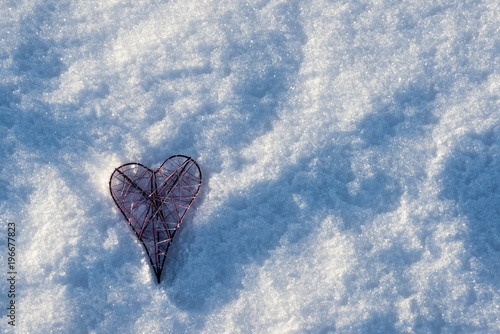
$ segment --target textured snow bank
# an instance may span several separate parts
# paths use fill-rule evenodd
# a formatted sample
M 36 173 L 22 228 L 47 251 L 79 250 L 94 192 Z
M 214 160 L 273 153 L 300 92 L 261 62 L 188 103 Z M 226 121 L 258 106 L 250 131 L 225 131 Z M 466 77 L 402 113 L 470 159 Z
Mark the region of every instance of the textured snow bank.
M 448 1 L 425 3 L 418 1 L 287 1 L 109 1 L 101 4 L 84 1 L 5 1 L 0 4 L 0 156 L 0 220 L 4 237 L 8 220 L 16 223 L 18 264 L 17 329 L 27 333 L 182 333 L 288 333 L 493 332 L 500 329 L 500 109 L 499 37 L 500 7 L 497 1 Z M 202 190 L 170 249 L 161 286 L 157 285 L 143 251 L 111 200 L 107 184 L 114 167 L 136 160 L 155 168 L 172 154 L 187 154 L 199 162 L 204 178 Z M 7 281 L 1 280 L 0 289 L 6 306 Z M 12 330 L 4 318 L 0 325 L 6 334 Z M 0 252 L 3 266 L 6 252 Z

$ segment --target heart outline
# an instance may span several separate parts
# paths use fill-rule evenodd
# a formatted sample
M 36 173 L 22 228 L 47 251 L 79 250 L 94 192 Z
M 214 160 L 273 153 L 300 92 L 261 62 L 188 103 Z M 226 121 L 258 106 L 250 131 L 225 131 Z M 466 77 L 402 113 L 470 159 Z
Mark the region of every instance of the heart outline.
M 136 235 L 143 245 L 145 249 L 159 284 L 168 249 L 177 230 L 180 226 L 184 217 L 198 194 L 202 181 L 201 169 L 194 159 L 180 154 L 169 157 L 158 169 L 153 170 L 139 163 L 128 163 L 116 168 L 112 174 L 109 183 L 111 196 Z

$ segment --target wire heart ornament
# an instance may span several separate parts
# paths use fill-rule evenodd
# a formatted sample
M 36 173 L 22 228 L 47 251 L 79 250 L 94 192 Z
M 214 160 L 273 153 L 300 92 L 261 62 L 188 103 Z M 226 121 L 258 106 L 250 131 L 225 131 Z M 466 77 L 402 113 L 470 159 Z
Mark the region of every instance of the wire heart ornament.
M 202 175 L 199 165 L 192 158 L 182 155 L 174 155 L 166 160 L 158 169 L 153 170 L 139 163 L 127 163 L 115 169 L 110 178 L 109 185 L 112 198 L 135 233 L 144 246 L 159 284 L 168 249 L 172 242 L 174 236 L 188 210 L 198 194 L 202 181 Z

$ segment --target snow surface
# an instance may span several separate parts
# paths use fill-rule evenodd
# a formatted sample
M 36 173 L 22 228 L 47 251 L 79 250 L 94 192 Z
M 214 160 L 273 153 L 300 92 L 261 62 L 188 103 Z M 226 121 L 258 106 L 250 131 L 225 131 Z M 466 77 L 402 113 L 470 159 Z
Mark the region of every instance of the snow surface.
M 104 1 L 3 0 L 0 4 L 0 215 L 0 265 L 6 277 L 6 222 L 17 223 L 16 330 L 22 333 L 500 333 L 500 5 L 498 0 L 416 1 L 320 0 L 199 1 L 116 0 Z M 130 161 L 156 167 L 173 154 L 186 154 L 199 162 L 205 181 L 169 252 L 161 285 L 157 284 L 144 251 L 110 198 L 108 181 L 114 168 Z M 0 280 L 1 306 L 6 313 L 8 282 Z M 11 333 L 6 317 L 2 316 L 1 331 Z

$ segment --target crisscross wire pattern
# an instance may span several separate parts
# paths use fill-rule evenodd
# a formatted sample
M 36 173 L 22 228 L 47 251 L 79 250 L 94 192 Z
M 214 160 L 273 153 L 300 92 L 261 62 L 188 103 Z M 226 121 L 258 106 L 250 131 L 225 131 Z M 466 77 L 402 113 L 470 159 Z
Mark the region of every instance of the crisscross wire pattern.
M 116 168 L 111 176 L 109 184 L 111 195 L 122 213 L 145 248 L 159 284 L 167 252 L 175 233 L 181 224 L 184 217 L 198 193 L 201 185 L 202 179 L 201 171 L 197 163 L 189 157 L 181 155 L 176 155 L 169 158 L 155 171 L 139 163 L 129 163 Z

